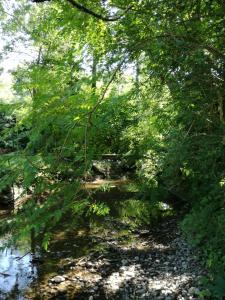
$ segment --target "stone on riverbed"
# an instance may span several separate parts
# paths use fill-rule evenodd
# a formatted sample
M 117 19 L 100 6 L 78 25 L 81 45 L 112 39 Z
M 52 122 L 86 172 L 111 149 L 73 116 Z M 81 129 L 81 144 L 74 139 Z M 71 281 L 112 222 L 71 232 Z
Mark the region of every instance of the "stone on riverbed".
M 50 282 L 57 284 L 58 284 L 65 281 L 65 278 L 62 276 L 58 275 L 56 276 L 51 279 L 50 278 Z

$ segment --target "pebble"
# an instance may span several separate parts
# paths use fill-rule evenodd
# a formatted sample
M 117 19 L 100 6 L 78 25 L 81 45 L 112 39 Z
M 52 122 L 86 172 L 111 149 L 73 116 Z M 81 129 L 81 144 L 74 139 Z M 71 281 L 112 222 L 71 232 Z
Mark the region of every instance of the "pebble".
M 54 277 L 50 280 L 53 284 L 54 283 L 58 284 L 65 281 L 65 278 L 62 276 L 58 275 Z

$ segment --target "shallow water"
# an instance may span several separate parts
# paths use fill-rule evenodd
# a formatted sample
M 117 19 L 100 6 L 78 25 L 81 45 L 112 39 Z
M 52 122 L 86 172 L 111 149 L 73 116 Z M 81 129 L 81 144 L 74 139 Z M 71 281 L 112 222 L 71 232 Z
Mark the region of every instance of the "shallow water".
M 35 266 L 32 262 L 32 257 L 30 254 L 26 254 L 23 250 L 10 248 L 7 248 L 0 252 L 0 299 L 14 299 L 23 300 L 23 294 L 25 290 L 37 275 L 37 270 Z M 3 240 L 0 240 L 0 247 L 3 243 Z
M 29 247 L 25 247 L 22 244 L 21 248 L 14 249 L 13 247 L 7 248 L 0 252 L 0 300 L 23 300 L 25 292 L 31 285 L 33 283 L 38 284 L 38 282 L 44 278 L 56 273 L 62 259 L 75 258 L 86 255 L 92 250 L 93 250 L 96 244 L 84 230 L 80 236 L 80 231 L 76 232 L 59 232 L 56 234 L 48 252 L 41 252 L 38 247 L 34 256 L 29 251 Z M 2 239 L 0 242 L 0 246 L 2 246 L 6 239 Z

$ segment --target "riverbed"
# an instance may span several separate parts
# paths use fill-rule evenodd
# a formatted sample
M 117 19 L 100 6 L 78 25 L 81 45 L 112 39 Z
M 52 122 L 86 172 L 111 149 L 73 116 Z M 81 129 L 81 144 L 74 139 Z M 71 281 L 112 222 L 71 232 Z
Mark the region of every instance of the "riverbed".
M 143 225 L 139 220 L 141 216 L 138 211 L 147 211 L 141 201 L 137 198 L 135 186 L 128 183 L 114 182 L 98 182 L 88 183 L 85 189 L 96 190 L 95 201 L 102 201 L 108 205 L 110 213 L 102 217 L 91 215 L 72 228 L 65 220 L 55 231 L 48 251 L 44 251 L 37 242 L 31 244 L 30 240 L 25 241 L 16 249 L 11 246 L 0 252 L 0 300 L 44 300 L 53 299 L 102 300 L 157 299 L 161 300 L 184 299 L 195 299 L 199 292 L 199 279 L 204 272 L 199 263 L 198 258 L 192 249 L 185 243 L 177 226 L 177 220 L 169 209 L 157 226 L 148 224 Z
M 7 247 L 0 251 L 0 299 L 14 299 L 23 300 L 29 287 L 38 285 L 43 280 L 57 273 L 61 260 L 72 258 L 74 259 L 88 255 L 93 252 L 99 252 L 106 247 L 96 239 L 95 235 L 97 231 L 104 232 L 104 236 L 108 234 L 107 225 L 111 226 L 107 218 L 99 218 L 95 217 L 85 221 L 71 230 L 65 221 L 62 227 L 61 224 L 54 233 L 51 245 L 48 251 L 43 251 L 38 243 L 35 246 L 35 252 L 29 238 L 16 248 L 12 245 Z M 106 188 L 100 189 L 98 197 L 102 197 L 105 189 L 113 189 L 113 192 L 107 193 L 107 201 L 110 201 L 111 212 L 115 214 L 117 201 L 124 199 L 124 194 L 120 188 L 128 183 L 128 180 L 98 180 L 84 184 L 84 189 L 88 191 L 96 190 L 101 186 Z M 0 210 L 0 217 L 6 221 L 10 215 L 11 211 L 4 206 Z M 0 247 L 3 246 L 9 237 L 6 236 L 0 240 Z M 19 197 L 16 206 L 22 202 Z M 35 297 L 35 293 L 32 292 L 32 297 Z

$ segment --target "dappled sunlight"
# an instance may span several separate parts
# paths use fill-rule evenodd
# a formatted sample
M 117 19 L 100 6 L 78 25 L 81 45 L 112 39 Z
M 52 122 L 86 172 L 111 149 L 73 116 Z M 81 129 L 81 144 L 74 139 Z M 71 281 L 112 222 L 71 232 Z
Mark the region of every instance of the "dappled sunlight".
M 80 300 L 87 299 L 92 296 L 97 299 L 126 300 L 129 295 L 135 295 L 136 299 L 184 299 L 194 299 L 194 295 L 199 293 L 197 282 L 198 279 L 203 273 L 196 256 L 183 240 L 178 231 L 174 227 L 174 221 L 170 220 L 161 224 L 160 232 L 167 242 L 164 243 L 160 242 L 155 234 L 154 230 L 136 230 L 131 234 L 134 240 L 130 243 L 124 244 L 124 241 L 120 241 L 119 235 L 113 230 L 102 236 L 97 232 L 89 232 L 89 239 L 93 239 L 92 250 L 85 255 L 81 254 L 86 251 L 83 244 L 77 240 L 75 235 L 73 241 L 64 239 L 64 249 L 70 249 L 69 253 L 64 252 L 63 257 L 56 260 L 53 272 L 45 268 L 41 268 L 44 276 L 42 276 L 37 284 L 39 290 L 44 299 L 51 299 L 62 294 L 69 299 L 75 298 Z M 74 257 L 75 254 L 70 245 L 77 242 L 78 247 L 77 257 Z M 27 295 L 27 299 L 36 290 L 35 284 Z M 99 247 L 100 242 L 104 247 L 100 252 L 95 246 Z M 51 255 L 55 255 L 53 251 L 48 257 L 48 261 L 51 261 Z M 88 236 L 83 236 L 80 238 L 88 238 Z
M 104 289 L 106 293 L 108 292 L 113 293 L 117 292 L 120 288 L 125 282 L 126 281 L 131 279 L 138 275 L 138 273 L 135 269 L 135 265 L 131 265 L 127 267 L 121 266 L 118 271 L 119 272 L 114 272 L 105 280 L 104 285 Z
M 67 215 L 61 224 L 54 229 L 52 240 L 47 252 L 43 252 L 36 244 L 36 253 L 30 262 L 37 269 L 37 277 L 26 292 L 25 299 L 33 299 L 39 293 L 43 299 L 51 299 L 55 297 L 66 297 L 70 299 L 86 300 L 93 296 L 97 299 L 126 300 L 129 295 L 135 295 L 136 299 L 156 299 L 156 297 L 174 297 L 181 294 L 181 290 L 187 293 L 188 299 L 192 299 L 189 290 L 192 286 L 192 293 L 196 293 L 195 286 L 191 284 L 195 281 L 195 277 L 200 275 L 201 271 L 196 260 L 191 259 L 191 250 L 182 240 L 176 224 L 176 219 L 170 215 L 163 215 L 165 211 L 170 210 L 170 206 L 159 204 L 163 207 L 161 211 L 157 209 L 154 213 L 162 212 L 161 223 L 156 226 L 146 226 L 143 217 L 150 218 L 152 206 L 136 197 L 137 191 L 133 183 L 128 183 L 128 187 L 117 180 L 118 186 L 107 189 L 100 184 L 97 190 L 93 194 L 93 199 L 98 205 L 102 203 L 110 209 L 111 215 L 99 215 L 89 211 L 85 218 L 74 226 L 68 226 L 68 219 Z M 132 224 L 143 222 L 144 227 Z M 197 265 L 196 270 L 192 270 L 193 263 Z
M 111 214 L 101 215 L 89 210 L 80 222 L 73 226 L 67 226 L 70 215 L 66 216 L 61 224 L 55 228 L 50 245 L 47 252 L 40 249 L 37 242 L 36 247 L 36 253 L 30 262 L 37 269 L 37 277 L 26 292 L 25 299 L 33 299 L 39 293 L 43 299 L 50 299 L 60 297 L 66 297 L 70 299 L 86 300 L 93 296 L 97 299 L 126 300 L 129 295 L 135 295 L 136 299 L 159 299 L 155 297 L 175 297 L 185 292 L 189 299 L 198 292 L 196 285 L 196 278 L 202 274 L 196 259 L 192 259 L 192 252 L 182 239 L 176 225 L 177 219 L 170 214 L 166 215 L 167 210 L 171 210 L 170 206 L 160 203 L 159 207 L 164 208 L 153 207 L 155 209 L 152 213 L 152 206 L 147 202 L 137 198 L 137 190 L 133 183 L 122 184 L 118 179 L 116 188 L 108 182 L 106 187 L 101 183 L 92 196 L 95 204 L 101 208 L 100 204 L 104 204 L 104 207 L 109 207 Z M 161 223 L 156 226 L 146 226 L 145 220 L 151 221 L 151 217 L 160 213 Z M 194 265 L 197 269 L 192 269 Z

